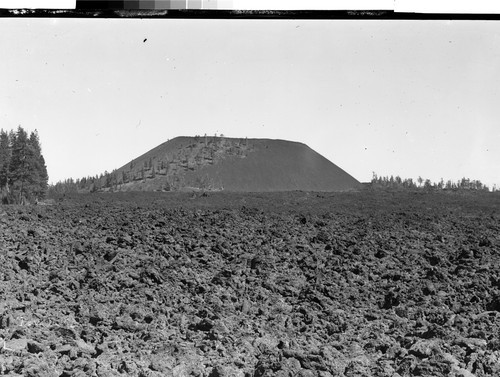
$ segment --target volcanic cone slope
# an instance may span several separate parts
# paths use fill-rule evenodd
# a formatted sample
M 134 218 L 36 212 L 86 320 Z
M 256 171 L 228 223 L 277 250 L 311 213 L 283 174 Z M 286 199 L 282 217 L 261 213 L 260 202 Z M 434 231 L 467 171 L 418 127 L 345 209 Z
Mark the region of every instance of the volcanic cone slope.
M 118 176 L 123 178 L 121 190 L 219 190 L 244 192 L 289 191 L 297 190 L 310 191 L 338 191 L 356 189 L 360 187 L 360 183 L 343 170 L 304 144 L 292 141 L 264 139 L 243 139 L 220 137 L 178 137 L 164 143 L 144 154 L 118 170 Z

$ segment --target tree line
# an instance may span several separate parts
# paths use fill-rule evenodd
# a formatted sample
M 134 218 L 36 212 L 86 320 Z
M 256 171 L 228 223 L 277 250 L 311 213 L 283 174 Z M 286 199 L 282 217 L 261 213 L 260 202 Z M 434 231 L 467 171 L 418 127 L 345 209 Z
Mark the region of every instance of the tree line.
M 155 178 L 157 173 L 168 168 L 168 162 L 158 161 L 156 168 L 152 158 L 147 159 L 141 167 L 136 169 L 136 161 L 132 160 L 129 164 L 129 171 L 115 169 L 110 172 L 106 171 L 98 175 L 79 178 L 76 179 L 70 178 L 63 180 L 49 186 L 48 191 L 49 197 L 55 197 L 66 194 L 77 193 L 92 193 L 105 190 L 110 191 L 118 190 L 120 186 L 126 183 L 139 180 L 144 180 L 147 178 Z
M 468 178 L 463 178 L 457 181 L 447 180 L 446 182 L 442 179 L 438 182 L 433 182 L 429 179 L 418 177 L 415 181 L 411 178 L 407 178 L 403 179 L 398 176 L 378 176 L 374 171 L 370 186 L 374 188 L 412 189 L 437 190 L 467 190 L 486 191 L 490 191 L 489 187 L 478 180 L 472 180 Z M 492 191 L 498 190 L 494 184 Z
M 15 132 L 14 130 L 7 131 L 0 129 L 0 199 L 3 204 L 23 204 L 35 202 L 44 198 L 47 192 L 48 178 L 47 170 L 40 143 L 39 136 L 36 130 L 28 134 L 20 125 Z
M 75 179 L 69 178 L 58 182 L 49 186 L 48 193 L 49 197 L 56 197 L 59 195 L 73 193 L 86 193 L 91 192 L 91 193 L 100 191 L 106 188 L 111 188 L 116 187 L 123 181 L 119 181 L 117 172 L 115 170 L 111 173 L 107 172 L 94 176 L 89 176 Z

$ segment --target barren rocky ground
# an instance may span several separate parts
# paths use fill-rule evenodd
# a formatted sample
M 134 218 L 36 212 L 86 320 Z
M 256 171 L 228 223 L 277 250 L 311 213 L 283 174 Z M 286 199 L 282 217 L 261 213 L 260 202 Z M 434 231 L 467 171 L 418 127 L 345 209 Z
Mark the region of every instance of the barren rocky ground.
M 493 194 L 366 192 L 353 193 L 217 194 L 200 195 L 168 193 L 83 195 L 59 200 L 52 206 L 0 206 L 0 374 L 15 376 L 315 376 L 500 376 L 500 196 Z

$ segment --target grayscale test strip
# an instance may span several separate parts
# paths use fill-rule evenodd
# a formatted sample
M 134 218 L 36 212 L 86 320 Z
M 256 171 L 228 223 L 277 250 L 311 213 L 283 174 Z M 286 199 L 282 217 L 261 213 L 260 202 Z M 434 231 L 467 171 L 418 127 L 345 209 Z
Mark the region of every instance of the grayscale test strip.
M 233 8 L 233 0 L 124 0 L 97 1 L 95 0 L 76 1 L 76 9 L 99 9 L 122 10 L 196 10 L 228 10 Z

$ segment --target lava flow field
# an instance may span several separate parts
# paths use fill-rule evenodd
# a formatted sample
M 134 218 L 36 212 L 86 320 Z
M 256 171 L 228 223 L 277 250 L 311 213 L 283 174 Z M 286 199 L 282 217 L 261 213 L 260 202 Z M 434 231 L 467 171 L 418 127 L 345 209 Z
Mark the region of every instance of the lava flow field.
M 315 193 L 299 192 L 258 194 L 212 193 L 138 193 L 92 194 L 63 198 L 50 206 L 0 206 L 0 375 L 21 376 L 197 376 L 201 377 L 326 376 L 500 376 L 500 196 L 496 193 L 442 193 L 365 191 L 346 193 Z

